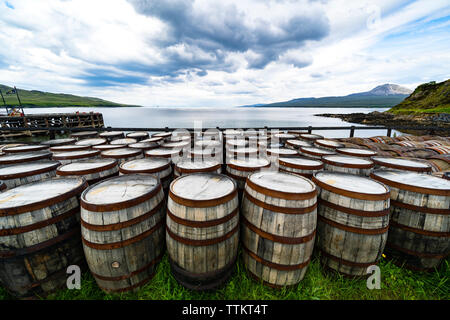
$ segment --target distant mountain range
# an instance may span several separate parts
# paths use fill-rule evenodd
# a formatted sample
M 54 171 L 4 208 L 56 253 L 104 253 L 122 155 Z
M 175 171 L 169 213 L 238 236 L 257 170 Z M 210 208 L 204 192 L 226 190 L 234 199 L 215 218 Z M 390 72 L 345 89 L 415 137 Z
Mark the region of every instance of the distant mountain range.
M 260 104 L 248 105 L 244 107 L 391 107 L 397 105 L 410 95 L 413 91 L 407 88 L 394 84 L 384 84 L 366 92 L 356 93 L 345 96 L 336 96 L 317 98 L 300 98 L 291 100 L 284 102 L 279 102 L 268 104 Z
M 22 103 L 23 107 L 130 107 L 131 105 L 120 104 L 93 97 L 84 97 L 67 94 L 58 94 L 33 90 L 29 90 L 17 89 Z M 0 84 L 0 88 L 6 103 L 6 105 L 10 107 L 19 105 L 19 103 L 16 94 L 10 94 L 6 95 L 6 92 L 10 91 L 14 88 Z M 0 107 L 4 106 L 3 102 L 0 97 Z

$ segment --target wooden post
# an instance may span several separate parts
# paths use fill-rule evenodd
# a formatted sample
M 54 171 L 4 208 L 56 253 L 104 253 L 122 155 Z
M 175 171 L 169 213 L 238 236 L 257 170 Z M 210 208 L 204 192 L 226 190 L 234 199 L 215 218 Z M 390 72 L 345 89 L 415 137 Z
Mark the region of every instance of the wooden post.
M 311 134 L 312 132 L 312 126 L 309 126 L 308 129 L 308 133 Z
M 355 126 L 351 126 L 350 133 L 350 137 L 354 137 Z
M 390 137 L 391 137 L 392 132 L 392 128 L 388 128 L 387 131 L 387 136 Z

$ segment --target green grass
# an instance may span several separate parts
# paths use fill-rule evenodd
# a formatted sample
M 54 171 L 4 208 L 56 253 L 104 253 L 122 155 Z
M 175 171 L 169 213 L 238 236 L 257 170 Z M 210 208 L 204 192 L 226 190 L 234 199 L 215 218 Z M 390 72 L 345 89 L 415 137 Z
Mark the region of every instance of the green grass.
M 155 277 L 143 287 L 136 292 L 109 295 L 105 293 L 98 288 L 94 279 L 88 271 L 82 275 L 82 288 L 78 290 L 61 290 L 47 297 L 52 300 L 114 300 L 118 299 L 131 300 L 201 300 L 205 299 L 216 300 L 232 299 L 243 300 L 377 300 L 383 299 L 388 300 L 394 299 L 407 300 L 446 300 L 450 299 L 450 266 L 449 259 L 445 260 L 439 269 L 432 272 L 415 272 L 396 266 L 389 261 L 384 259 L 379 263 L 381 270 L 381 290 L 367 290 L 365 279 L 347 279 L 336 273 L 325 272 L 320 264 L 318 256 L 314 256 L 303 280 L 296 286 L 279 290 L 270 288 L 250 278 L 246 272 L 242 259 L 238 259 L 236 270 L 234 274 L 225 286 L 213 292 L 198 292 L 189 290 L 178 284 L 171 274 L 167 254 L 158 266 Z M 0 299 L 11 299 L 4 289 L 0 288 Z
M 388 112 L 395 114 L 412 114 L 431 113 L 450 113 L 450 106 L 443 106 L 445 107 L 440 107 L 428 109 L 409 109 L 389 110 Z

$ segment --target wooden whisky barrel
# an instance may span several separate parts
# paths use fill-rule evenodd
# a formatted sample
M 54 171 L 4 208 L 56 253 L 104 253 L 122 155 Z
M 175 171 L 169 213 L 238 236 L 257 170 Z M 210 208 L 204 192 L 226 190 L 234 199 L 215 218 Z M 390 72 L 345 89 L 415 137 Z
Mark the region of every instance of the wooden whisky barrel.
M 31 162 L 42 160 L 51 159 L 52 157 L 52 153 L 47 151 L 40 151 L 38 152 L 23 153 L 13 154 L 7 154 L 0 156 L 0 167 L 7 165 Z
M 159 179 L 150 175 L 142 174 L 132 174 L 107 179 L 93 185 L 84 191 L 81 196 L 81 229 L 84 253 L 90 270 L 100 288 L 109 293 L 114 292 L 118 293 L 137 289 L 145 284 L 154 276 L 157 265 L 164 253 L 164 213 L 165 207 L 164 194 Z
M 146 152 L 144 151 L 155 149 L 160 147 L 159 143 L 153 142 L 154 143 L 148 142 L 140 142 L 136 143 L 128 145 L 128 147 L 134 149 L 138 149 L 142 151 L 142 152 Z
M 318 139 L 314 141 L 314 145 L 318 147 L 319 148 L 321 148 L 329 150 L 334 151 L 338 148 L 341 148 L 346 147 L 341 143 L 339 142 L 334 140 L 324 139 Z
M 137 140 L 138 142 L 149 138 L 149 133 L 147 132 L 131 132 L 126 135 L 127 138 L 131 138 Z
M 79 195 L 87 186 L 87 182 L 80 178 L 53 178 L 42 181 L 19 186 L 6 191 L 0 194 L 0 281 L 4 287 L 16 297 L 31 297 L 35 295 L 45 295 L 66 285 L 67 276 L 66 270 L 69 265 L 77 265 L 82 266 L 84 259 L 81 243 L 79 220 Z
M 425 149 L 429 149 L 438 153 L 439 154 L 450 154 L 450 146 L 437 146 L 433 147 L 428 147 Z M 3 149 L 4 152 L 7 152 L 5 151 L 7 150 Z
M 63 138 L 61 139 L 55 139 L 44 141 L 41 142 L 42 145 L 45 145 L 49 147 L 60 146 L 62 145 L 73 144 L 76 142 L 76 139 L 72 138 Z
M 187 288 L 199 290 L 216 288 L 226 282 L 233 271 L 237 255 L 239 239 L 239 208 L 237 188 L 236 183 L 230 178 L 224 175 L 208 173 L 193 173 L 195 174 L 184 175 L 174 180 L 170 187 L 167 209 L 166 241 L 172 272 L 177 281 Z
M 288 173 L 278 172 L 262 171 L 251 174 L 247 179 L 242 202 L 242 216 L 241 230 L 243 259 L 249 274 L 261 280 L 266 284 L 276 287 L 294 285 L 302 280 L 309 264 L 315 241 L 317 213 L 317 189 L 311 181 L 301 176 Z
M 119 165 L 126 161 L 143 158 L 143 153 L 140 149 L 124 148 L 118 148 L 120 149 L 115 149 L 103 151 L 99 155 L 103 158 L 110 158 L 118 160 Z
M 150 137 L 152 138 L 148 138 L 140 141 L 142 143 L 158 143 L 156 144 L 161 145 L 163 143 L 164 139 L 163 137 Z
M 315 172 L 323 170 L 324 166 L 322 162 L 318 160 L 314 160 L 300 157 L 290 158 L 285 158 L 282 157 L 278 159 L 279 171 L 286 172 L 303 176 L 310 179 Z
M 331 150 L 322 148 L 314 147 L 300 147 L 299 152 L 299 154 L 307 158 L 320 160 L 321 159 L 325 156 L 332 155 L 336 154 L 336 152 Z
M 245 186 L 246 180 L 249 175 L 262 169 L 263 168 L 270 168 L 270 162 L 267 158 L 257 158 L 235 159 L 229 159 L 226 165 L 226 174 L 235 180 L 237 184 L 240 195 L 241 196 Z
M 282 143 L 286 143 L 287 140 L 292 140 L 297 138 L 297 136 L 293 134 L 287 133 L 278 133 L 271 136 L 271 138 L 272 141 L 278 141 Z
M 65 152 L 77 151 L 88 150 L 90 149 L 90 146 L 80 145 L 76 145 L 72 144 L 74 145 L 63 145 L 50 147 L 50 152 L 54 153 Z
M 377 155 L 377 152 L 375 151 L 365 149 L 347 148 L 337 148 L 336 150 L 338 154 L 355 157 L 369 158 Z
M 298 150 L 280 147 L 269 148 L 269 147 L 264 151 L 266 152 L 263 151 L 261 155 L 264 157 L 266 153 L 268 159 L 272 162 L 274 163 L 278 163 L 278 159 L 281 157 L 287 158 L 290 157 L 298 157 L 300 156 Z
M 396 141 L 392 138 L 387 136 L 377 136 L 373 137 L 370 137 L 369 139 L 377 143 L 382 144 L 389 144 L 394 142 Z
M 396 169 L 404 171 L 409 171 L 425 173 L 431 173 L 432 167 L 428 164 L 424 162 L 414 161 L 415 160 L 397 158 L 391 157 L 372 157 L 372 160 L 376 165 L 375 169 Z
M 107 139 L 109 141 L 111 141 L 117 139 L 124 138 L 124 132 L 116 131 L 112 131 L 110 132 L 103 132 L 99 134 L 99 137 Z
M 45 145 L 25 145 L 23 146 L 7 147 L 2 149 L 2 152 L 6 154 L 23 153 L 25 153 L 34 152 L 47 150 L 49 147 Z
M 96 131 L 83 131 L 81 132 L 76 132 L 71 134 L 70 137 L 73 138 L 78 139 L 76 140 L 88 138 L 93 138 L 98 136 L 98 132 Z
M 315 142 L 313 141 L 320 139 L 324 139 L 324 137 L 320 135 L 316 134 L 303 133 L 298 136 L 299 139 L 311 142 Z
M 312 147 L 312 144 L 309 142 L 302 140 L 294 139 L 290 139 L 285 142 L 285 147 L 287 148 L 299 150 L 301 146 L 302 147 Z
M 163 148 L 176 149 L 181 150 L 185 150 L 186 148 L 190 148 L 191 144 L 191 142 L 189 141 L 183 140 L 181 141 L 171 141 L 162 143 L 161 146 Z
M 222 148 L 222 142 L 218 140 L 204 139 L 202 140 L 196 140 L 194 144 L 195 146 L 203 149 Z
M 164 194 L 167 195 L 170 184 L 173 178 L 173 172 L 170 159 L 166 158 L 159 157 L 148 157 L 146 158 L 138 159 L 127 161 L 123 163 L 119 166 L 119 170 L 121 175 L 128 174 L 149 174 L 154 176 L 160 179 L 162 186 L 164 190 Z
M 216 173 L 220 174 L 222 170 L 220 162 L 213 160 L 197 161 L 193 161 L 193 159 L 186 159 L 176 163 L 174 169 L 174 176 L 177 177 L 188 174 L 205 172 Z
M 450 181 L 430 175 L 390 169 L 392 170 L 376 170 L 371 174 L 372 178 L 389 186 L 391 199 L 391 212 L 388 241 L 386 248 L 387 255 L 400 262 L 404 262 L 406 267 L 417 270 L 431 270 L 439 265 L 450 253 Z
M 249 141 L 245 139 L 241 138 L 237 139 L 233 138 L 228 138 L 226 142 L 225 148 L 232 149 L 246 147 L 249 145 Z
M 63 165 L 58 168 L 56 172 L 57 176 L 68 177 L 77 177 L 75 176 L 83 177 L 87 182 L 90 185 L 94 184 L 102 180 L 112 177 L 117 176 L 119 172 L 118 169 L 118 164 L 117 160 L 113 159 L 86 159 Z
M 94 146 L 103 145 L 107 143 L 107 140 L 104 138 L 90 138 L 88 139 L 81 139 L 76 142 L 75 145 L 79 145 L 92 147 Z
M 99 156 L 101 151 L 97 150 L 83 150 L 79 151 L 61 152 L 53 153 L 52 159 L 58 161 L 62 164 L 66 164 L 89 158 L 95 158 Z
M 287 133 L 295 135 L 297 137 L 301 136 L 299 135 L 302 134 L 307 134 L 308 132 L 304 130 L 288 130 Z
M 2 180 L 8 189 L 20 186 L 21 185 L 35 182 L 51 178 L 56 176 L 56 169 L 61 164 L 57 161 L 53 161 L 48 160 L 44 161 L 40 161 L 23 163 L 5 166 L 0 168 L 0 180 Z
M 100 145 L 97 145 L 92 147 L 93 150 L 99 150 L 101 152 L 103 151 L 117 149 L 122 148 L 126 148 L 127 146 L 128 145 L 123 145 L 117 144 L 113 145 L 109 144 L 104 144 Z
M 155 133 L 150 136 L 153 137 L 161 137 L 165 140 L 163 141 L 170 141 L 171 135 L 172 137 L 172 132 L 157 132 L 159 133 Z
M 197 161 L 219 161 L 221 164 L 223 161 L 223 153 L 221 149 L 222 148 L 211 148 L 199 149 L 198 147 L 188 151 L 188 158 Z
M 374 168 L 374 162 L 368 159 L 352 157 L 339 155 L 331 155 L 329 156 L 323 156 L 322 160 L 324 164 L 324 170 L 332 172 L 338 172 L 368 177 Z
M 226 151 L 226 156 L 228 162 L 228 159 L 237 159 L 256 158 L 258 155 L 259 149 L 255 147 L 242 147 L 238 148 L 228 149 Z
M 122 138 L 120 139 L 116 139 L 111 141 L 110 144 L 113 145 L 127 145 L 127 146 L 131 144 L 137 143 L 137 140 L 132 138 Z
M 377 264 L 382 255 L 387 240 L 389 223 L 389 189 L 382 184 L 366 177 L 341 173 L 323 171 L 315 174 L 312 179 L 319 188 L 318 223 L 317 227 L 318 237 L 317 246 L 321 252 L 321 261 L 327 267 L 345 275 L 354 276 L 365 276 L 368 267 Z
M 180 150 L 174 149 L 163 148 L 159 147 L 161 148 L 157 148 L 149 150 L 144 152 L 145 157 L 160 157 L 167 158 L 171 159 L 172 163 L 177 163 L 180 159 L 182 154 Z

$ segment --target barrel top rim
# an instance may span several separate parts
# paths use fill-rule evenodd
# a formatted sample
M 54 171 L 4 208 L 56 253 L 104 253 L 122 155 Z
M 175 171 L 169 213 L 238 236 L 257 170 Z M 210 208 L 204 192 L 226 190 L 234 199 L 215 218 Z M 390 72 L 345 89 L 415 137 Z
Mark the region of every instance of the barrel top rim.
M 20 146 L 6 147 L 1 150 L 5 153 L 9 153 L 9 152 L 13 153 L 14 151 L 17 152 L 21 150 L 32 150 L 28 152 L 32 152 L 34 148 L 35 152 L 36 151 L 44 150 L 49 147 L 47 145 L 37 144 L 32 144 L 28 145 L 22 145 Z
M 376 155 L 377 153 L 377 152 L 372 150 L 353 148 L 349 148 L 345 147 L 343 148 L 338 148 L 336 149 L 338 153 L 358 154 L 371 155 Z
M 101 151 L 97 150 L 85 149 L 87 150 L 83 150 L 58 152 L 53 153 L 53 158 L 58 160 L 59 159 L 75 159 L 81 156 L 86 156 L 100 154 L 100 152 Z
M 126 147 L 122 147 L 124 148 L 120 148 L 107 150 L 102 151 L 101 154 L 103 156 L 129 156 L 138 155 L 142 153 L 142 151 L 138 149 Z
M 180 161 L 179 160 L 176 164 L 177 169 L 178 168 L 185 169 L 205 169 L 215 167 L 221 164 L 218 161 L 214 160 L 207 159 L 203 159 L 200 161 L 192 161 L 189 159 L 185 159 Z
M 265 167 L 269 165 L 270 165 L 270 161 L 268 159 L 259 157 L 250 157 L 252 158 L 238 159 L 229 159 L 227 164 L 230 164 L 237 167 L 246 168 L 258 168 Z
M 51 145 L 53 143 L 76 142 L 77 140 L 73 138 L 61 138 L 59 139 L 54 139 L 43 141 L 42 140 L 41 144 L 46 145 Z
M 265 150 L 269 153 L 285 154 L 298 154 L 298 152 L 296 150 L 282 147 L 278 148 L 268 148 Z
M 354 157 L 343 155 L 337 154 L 333 154 L 335 155 L 328 155 L 323 157 L 322 159 L 325 163 L 332 164 L 342 164 L 357 165 L 363 167 L 371 168 L 374 164 L 374 162 L 369 159 L 362 158 L 358 157 Z
M 318 154 L 333 155 L 335 154 L 335 152 L 330 150 L 317 147 L 313 146 L 309 147 L 300 147 L 300 149 L 302 152 Z
M 161 169 L 165 167 L 170 164 L 170 159 L 161 157 L 145 157 L 147 158 L 136 159 L 130 160 L 120 164 L 120 168 L 129 171 L 151 170 L 156 169 Z
M 145 151 L 146 154 L 155 155 L 162 155 L 173 154 L 177 154 L 181 151 L 180 150 L 169 148 L 163 148 L 159 147 L 154 149 Z
M 43 150 L 45 151 L 27 152 L 22 153 L 6 154 L 0 157 L 0 163 L 7 161 L 16 160 L 21 160 L 37 158 L 44 156 L 50 156 L 53 154 L 49 151 L 47 151 Z
M 279 163 L 282 164 L 284 163 L 308 167 L 309 166 L 313 167 L 317 167 L 319 166 L 323 167 L 323 162 L 319 160 L 313 159 L 309 159 L 302 157 L 286 158 L 288 157 L 280 157 L 279 159 Z
M 112 144 L 126 144 L 126 145 L 130 144 L 137 143 L 137 140 L 133 138 L 121 138 L 113 140 L 109 143 Z M 118 142 L 120 141 L 121 143 Z
M 252 174 L 247 178 L 251 183 L 266 190 L 278 192 L 286 194 L 307 194 L 315 191 L 316 187 L 314 183 L 304 177 L 298 175 L 285 172 L 275 171 L 260 171 Z
M 83 172 L 90 171 L 95 172 L 99 170 L 104 168 L 108 168 L 117 164 L 117 160 L 113 159 L 103 158 L 96 159 L 86 159 L 62 165 L 57 169 L 57 173 L 65 173 L 76 174 L 79 172 Z
M 107 141 L 107 140 L 101 137 L 98 137 L 94 138 L 89 138 L 78 140 L 79 141 L 75 142 L 75 145 L 92 145 L 94 144 L 90 143 L 87 142 L 91 142 L 95 143 L 99 142 L 102 143 L 106 143 Z M 85 143 L 89 143 L 87 144 Z
M 0 168 L 0 180 L 4 180 L 13 179 L 19 176 L 27 176 L 43 172 L 47 172 L 55 169 L 60 166 L 60 162 L 51 160 L 41 161 L 37 161 L 21 163 L 13 164 L 4 166 Z
M 403 159 L 401 158 L 389 157 L 376 156 L 371 159 L 376 163 L 381 165 L 388 166 L 392 165 L 399 166 L 406 168 L 415 169 L 413 168 L 422 169 L 429 169 L 431 172 L 431 165 L 428 164 L 423 162 L 417 161 L 410 159 Z

